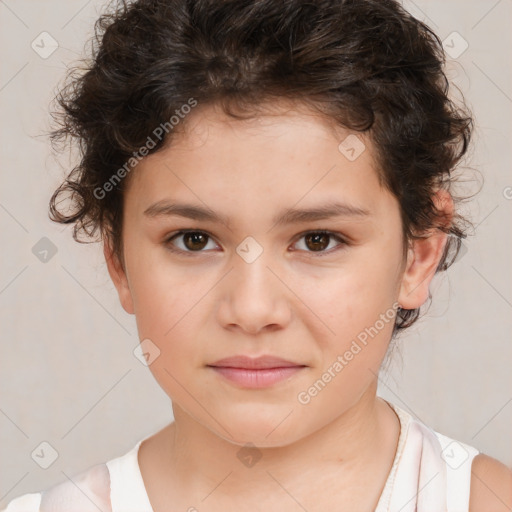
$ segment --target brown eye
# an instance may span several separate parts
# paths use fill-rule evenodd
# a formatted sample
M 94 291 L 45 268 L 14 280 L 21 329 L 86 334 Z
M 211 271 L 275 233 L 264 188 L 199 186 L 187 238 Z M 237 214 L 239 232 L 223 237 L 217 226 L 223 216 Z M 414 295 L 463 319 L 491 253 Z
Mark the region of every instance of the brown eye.
M 183 234 L 183 240 L 184 244 L 188 249 L 193 250 L 200 250 L 205 247 L 207 242 L 208 236 L 202 233 L 198 232 L 191 232 Z
M 313 251 L 321 251 L 325 249 L 329 244 L 329 240 L 330 238 L 328 234 L 324 233 L 313 233 L 305 236 L 306 246 Z
M 164 244 L 168 249 L 174 252 L 179 252 L 184 254 L 188 254 L 204 252 L 209 242 L 213 243 L 209 234 L 201 231 L 194 231 L 182 231 L 175 234 L 167 239 Z
M 327 255 L 339 249 L 341 249 L 348 244 L 345 240 L 335 233 L 327 231 L 311 231 L 303 234 L 297 243 L 297 244 L 304 239 L 302 250 L 315 256 L 320 256 Z M 330 245 L 334 241 L 338 242 L 338 247 L 334 246 L 332 249 L 326 250 Z

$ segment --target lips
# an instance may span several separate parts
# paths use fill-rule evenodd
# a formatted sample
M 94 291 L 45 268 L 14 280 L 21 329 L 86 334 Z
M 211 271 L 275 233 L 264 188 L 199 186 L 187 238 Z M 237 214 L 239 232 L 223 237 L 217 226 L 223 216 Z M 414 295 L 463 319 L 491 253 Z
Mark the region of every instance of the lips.
M 237 356 L 221 359 L 212 364 L 207 366 L 224 379 L 240 388 L 253 389 L 267 388 L 282 382 L 288 381 L 307 366 L 292 361 L 272 356 L 267 355 L 254 358 L 243 356 Z
M 252 358 L 247 356 L 240 355 L 219 360 L 214 363 L 206 366 L 230 368 L 235 368 L 253 370 L 298 367 L 302 367 L 307 366 L 294 362 L 273 356 L 264 355 L 256 358 Z

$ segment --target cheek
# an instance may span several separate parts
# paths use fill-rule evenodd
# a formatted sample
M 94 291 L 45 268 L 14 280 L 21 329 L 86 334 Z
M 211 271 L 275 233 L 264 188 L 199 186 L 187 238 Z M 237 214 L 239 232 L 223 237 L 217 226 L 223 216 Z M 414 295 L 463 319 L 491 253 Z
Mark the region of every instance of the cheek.
M 171 264 L 162 248 L 149 245 L 145 248 L 143 243 L 135 245 L 131 252 L 131 259 L 126 258 L 130 279 L 130 286 L 135 310 L 135 314 L 140 335 L 147 337 L 151 335 L 160 338 L 166 337 L 169 332 L 187 313 L 199 299 L 199 278 L 197 274 L 194 275 L 193 270 Z
M 396 310 L 393 306 L 396 297 L 397 265 L 396 254 L 386 254 L 373 248 L 359 252 L 358 256 L 337 270 L 329 269 L 324 278 L 318 280 L 313 284 L 306 279 L 301 292 L 307 299 L 307 304 L 330 329 L 318 329 L 319 321 L 312 316 L 309 328 L 322 352 L 321 357 L 320 374 L 329 369 L 336 374 L 333 384 L 329 386 L 333 393 L 336 388 L 340 393 L 345 387 L 357 395 L 358 388 L 374 378 L 387 351 L 395 320 Z M 332 369 L 339 356 L 342 356 L 342 371 L 338 365 Z
M 140 340 L 149 339 L 160 349 L 160 355 L 149 367 L 161 384 L 162 379 L 172 385 L 173 380 L 166 371 L 177 376 L 204 364 L 202 351 L 198 349 L 198 343 L 201 339 L 200 332 L 205 322 L 204 309 L 208 303 L 208 295 L 218 278 L 207 271 L 199 272 L 197 268 L 173 265 L 166 261 L 165 256 L 152 257 L 148 250 L 147 258 L 141 250 L 137 258 L 133 260 L 131 286 L 138 332 Z
M 397 284 L 396 260 L 388 260 L 379 252 L 379 257 L 375 257 L 376 253 L 371 250 L 360 251 L 357 257 L 350 260 L 346 265 L 342 264 L 338 269 L 331 268 L 326 271 L 324 276 L 313 281 L 306 278 L 302 280 L 301 289 L 301 295 L 306 298 L 306 302 L 317 315 L 339 336 L 345 337 L 355 335 L 358 331 L 374 323 L 381 313 L 385 313 L 391 306 L 395 299 Z
M 175 282 L 172 288 L 163 289 L 148 288 L 138 296 L 138 303 L 139 307 L 136 311 L 136 321 L 140 339 L 150 338 L 160 349 L 164 355 L 172 354 L 174 358 L 181 352 L 185 353 L 193 350 L 192 340 L 197 338 L 198 327 L 202 320 L 198 315 L 199 311 L 198 304 L 202 297 L 181 292 L 181 286 Z M 192 363 L 193 359 L 186 359 Z
M 190 380 L 201 364 L 202 351 L 198 349 L 198 330 L 201 323 L 199 302 L 206 291 L 205 287 L 191 285 L 190 277 L 169 269 L 163 274 L 154 266 L 151 271 L 146 273 L 145 278 L 140 274 L 141 279 L 134 286 L 136 292 L 135 309 L 139 340 L 150 339 L 159 350 L 159 356 L 148 366 L 154 377 L 166 394 L 179 402 L 190 399 L 180 383 L 190 387 Z
M 322 335 L 319 330 L 315 333 L 310 324 L 308 328 L 319 350 L 318 366 L 308 384 L 311 388 L 305 387 L 301 390 L 310 401 L 309 411 L 320 416 L 332 414 L 336 415 L 338 410 L 352 406 L 378 374 L 380 366 L 388 348 L 395 320 L 396 311 L 393 307 L 394 300 L 392 280 L 386 277 L 385 267 L 374 267 L 368 272 L 357 272 L 345 273 L 338 278 L 326 281 L 322 293 L 310 290 L 308 302 L 312 309 L 320 312 L 320 316 L 334 333 Z M 326 413 L 329 409 L 329 404 L 337 403 L 337 408 L 331 408 L 331 413 Z

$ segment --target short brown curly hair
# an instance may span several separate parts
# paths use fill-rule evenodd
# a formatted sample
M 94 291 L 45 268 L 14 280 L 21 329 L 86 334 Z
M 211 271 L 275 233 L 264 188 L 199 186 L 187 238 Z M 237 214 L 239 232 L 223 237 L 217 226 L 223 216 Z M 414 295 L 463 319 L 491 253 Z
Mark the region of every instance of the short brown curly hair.
M 472 131 L 472 117 L 466 105 L 458 106 L 448 97 L 449 83 L 444 71 L 445 58 L 441 40 L 427 25 L 411 16 L 396 0 L 140 0 L 132 2 L 121 1 L 110 7 L 96 22 L 91 59 L 73 70 L 56 98 L 58 106 L 53 115 L 58 125 L 51 133 L 52 143 L 64 140 L 78 141 L 81 159 L 50 199 L 50 219 L 60 223 L 75 223 L 73 235 L 77 242 L 82 231 L 91 239 L 98 232 L 108 238 L 121 262 L 123 193 L 127 180 L 117 180 L 101 198 L 97 192 L 143 147 L 155 128 L 164 124 L 193 98 L 201 105 L 218 104 L 232 117 L 257 115 L 259 106 L 276 98 L 306 103 L 345 128 L 369 134 L 376 150 L 379 179 L 399 201 L 404 239 L 407 243 L 434 226 L 450 234 L 437 271 L 447 269 L 457 256 L 467 221 L 457 211 L 447 227 L 431 199 L 438 186 L 449 190 L 454 180 L 451 173 L 467 150 Z M 394 333 L 415 323 L 419 310 L 398 310 Z M 155 153 L 174 135 L 169 129 L 148 153 Z M 70 194 L 71 212 L 59 211 L 61 194 Z

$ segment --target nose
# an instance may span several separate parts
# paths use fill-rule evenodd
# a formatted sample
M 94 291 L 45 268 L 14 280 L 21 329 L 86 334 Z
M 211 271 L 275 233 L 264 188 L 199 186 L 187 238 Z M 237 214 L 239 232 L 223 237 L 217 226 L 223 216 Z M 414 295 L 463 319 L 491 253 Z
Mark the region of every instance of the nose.
M 265 250 L 255 261 L 248 262 L 238 255 L 234 255 L 233 267 L 224 280 L 220 290 L 220 301 L 218 311 L 219 322 L 226 328 L 232 330 L 239 330 L 252 335 L 266 331 L 270 332 L 284 328 L 289 324 L 291 317 L 290 297 L 292 293 L 266 256 Z

